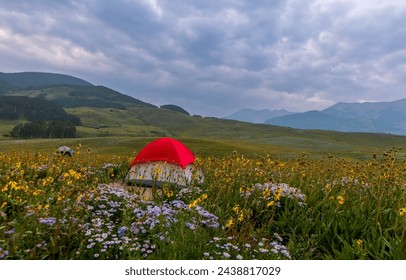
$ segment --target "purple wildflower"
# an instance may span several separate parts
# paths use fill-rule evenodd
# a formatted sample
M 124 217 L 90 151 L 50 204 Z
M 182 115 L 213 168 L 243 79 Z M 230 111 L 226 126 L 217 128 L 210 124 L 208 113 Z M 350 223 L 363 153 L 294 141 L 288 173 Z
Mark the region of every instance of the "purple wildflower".
M 56 218 L 52 217 L 48 217 L 50 218 L 39 218 L 38 221 L 41 225 L 42 224 L 51 226 L 54 225 L 56 222 Z
M 125 236 L 127 228 L 128 227 L 120 227 L 118 230 L 118 237 L 120 237 L 120 238 Z
M 9 253 L 9 251 L 7 250 L 3 250 L 2 246 L 1 248 L 0 246 L 0 259 L 2 259 L 6 257 Z

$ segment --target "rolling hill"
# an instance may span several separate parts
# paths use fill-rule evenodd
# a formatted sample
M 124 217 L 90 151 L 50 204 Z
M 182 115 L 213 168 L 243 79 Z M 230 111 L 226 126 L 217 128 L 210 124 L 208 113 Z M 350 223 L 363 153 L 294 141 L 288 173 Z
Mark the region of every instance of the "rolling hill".
M 22 73 L 0 73 L 0 94 L 8 96 L 24 96 L 41 98 L 52 101 L 65 108 L 78 107 L 113 108 L 119 108 L 124 109 L 128 105 L 134 105 L 150 107 L 157 107 L 153 105 L 146 103 L 103 86 L 95 86 L 88 82 L 72 76 L 59 74 L 49 73 L 24 72 Z
M 47 86 L 58 85 L 64 85 L 87 86 L 92 86 L 92 84 L 84 80 L 71 76 L 62 74 L 50 73 L 32 72 L 10 73 L 0 73 L 0 92 L 6 92 L 10 90 L 14 90 L 31 88 L 35 88 Z

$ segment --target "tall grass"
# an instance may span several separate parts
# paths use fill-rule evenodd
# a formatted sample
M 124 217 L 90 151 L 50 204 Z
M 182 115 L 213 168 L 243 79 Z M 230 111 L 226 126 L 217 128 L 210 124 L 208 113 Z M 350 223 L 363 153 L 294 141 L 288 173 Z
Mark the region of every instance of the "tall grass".
M 205 172 L 205 182 L 182 188 L 167 184 L 151 201 L 143 200 L 133 189 L 122 184 L 132 158 L 124 156 L 99 155 L 78 146 L 76 155 L 71 158 L 32 152 L 12 152 L 0 154 L 0 259 L 406 259 L 405 231 L 406 227 L 406 160 L 398 157 L 398 150 L 394 149 L 364 161 L 352 161 L 330 156 L 316 159 L 307 155 L 301 155 L 291 160 L 279 160 L 267 154 L 250 156 L 234 153 L 224 157 L 199 157 L 195 163 Z

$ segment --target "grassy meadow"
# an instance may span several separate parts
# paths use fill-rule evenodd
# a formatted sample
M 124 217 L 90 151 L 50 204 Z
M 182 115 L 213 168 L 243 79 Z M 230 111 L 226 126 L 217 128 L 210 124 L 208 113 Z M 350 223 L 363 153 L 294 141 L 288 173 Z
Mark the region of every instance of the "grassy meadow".
M 406 259 L 406 159 L 404 149 L 391 147 L 387 143 L 399 144 L 405 139 L 384 137 L 379 141 L 379 134 L 366 145 L 364 134 L 341 134 L 340 141 L 334 139 L 338 134 L 298 131 L 302 138 L 284 132 L 285 128 L 263 140 L 259 128 L 246 143 L 243 139 L 226 140 L 210 138 L 211 130 L 203 125 L 197 129 L 206 134 L 205 140 L 193 137 L 193 133 L 177 129 L 177 135 L 197 156 L 196 165 L 201 167 L 206 177 L 203 184 L 192 183 L 186 189 L 164 184 L 161 190 L 154 189 L 155 197 L 147 200 L 131 186 L 122 183 L 131 161 L 138 151 L 154 138 L 140 137 L 141 130 L 131 127 L 138 136 L 130 137 L 107 137 L 55 140 L 0 140 L 0 259 L 246 259 L 382 259 Z M 53 153 L 59 145 L 70 145 L 75 151 L 74 157 L 62 157 Z M 90 135 L 103 127 L 93 128 L 89 126 L 81 131 Z M 233 129 L 222 131 L 226 134 L 236 133 Z M 153 120 L 149 120 L 150 126 L 154 126 Z M 245 126 L 239 122 L 234 126 Z

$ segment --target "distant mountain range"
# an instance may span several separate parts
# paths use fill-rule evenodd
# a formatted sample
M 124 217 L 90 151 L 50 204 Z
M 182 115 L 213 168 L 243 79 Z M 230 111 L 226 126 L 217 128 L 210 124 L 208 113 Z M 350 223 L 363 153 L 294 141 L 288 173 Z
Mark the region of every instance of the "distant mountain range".
M 406 135 L 406 98 L 400 100 L 389 102 L 340 103 L 338 103 L 321 111 L 309 111 L 301 113 L 294 113 L 283 110 L 278 110 L 274 111 L 266 110 L 255 111 L 255 110 L 244 109 L 236 113 L 224 118 L 257 123 L 262 123 L 301 129 L 312 129 L 331 130 L 345 132 L 362 132 L 385 133 L 402 135 Z M 283 114 L 279 116 L 273 116 L 272 113 L 278 113 L 279 111 Z M 271 116 L 264 121 L 265 112 Z
M 265 123 L 268 120 L 273 118 L 280 117 L 292 114 L 295 114 L 292 112 L 290 112 L 283 109 L 279 110 L 271 110 L 267 109 L 259 110 L 247 109 L 243 109 L 239 111 L 226 117 L 223 118 L 225 119 L 236 120 L 246 122 L 261 124 Z

